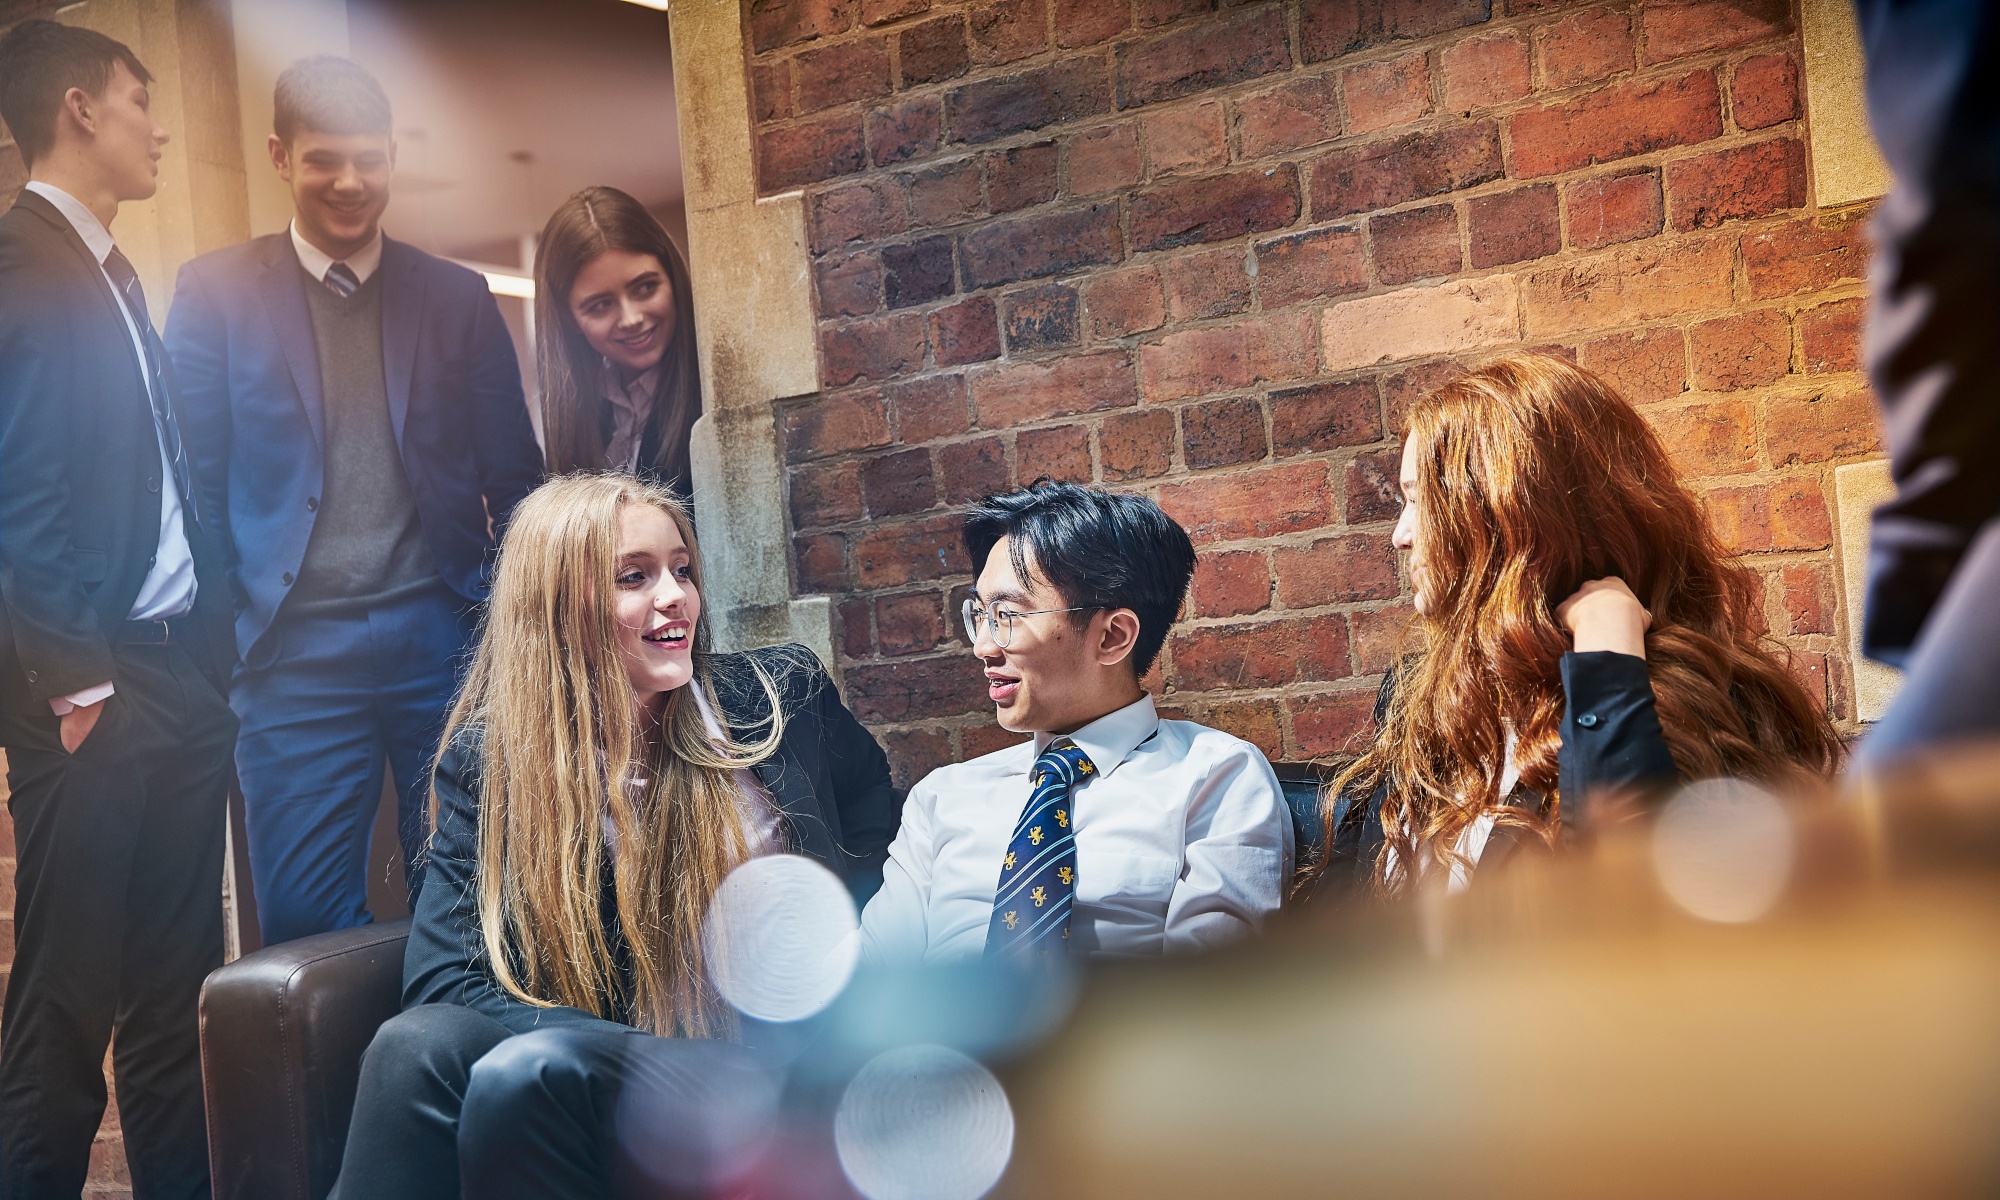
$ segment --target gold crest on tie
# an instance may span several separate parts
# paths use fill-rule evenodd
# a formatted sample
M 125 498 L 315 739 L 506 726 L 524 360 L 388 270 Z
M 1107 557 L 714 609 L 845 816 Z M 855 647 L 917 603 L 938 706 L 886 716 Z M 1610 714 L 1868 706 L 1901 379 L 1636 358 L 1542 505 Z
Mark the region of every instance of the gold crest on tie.
M 1031 844 L 1038 846 L 1044 835 L 1041 827 L 1038 826 L 1029 828 L 1028 835 Z
M 1045 892 L 1045 888 L 1041 886 L 1037 886 L 1031 890 L 1030 897 L 1036 906 L 1040 907 L 1044 905 L 1047 899 Z
M 1016 857 L 1013 851 L 1009 850 L 1003 860 L 1005 869 L 1010 870 L 1014 869 L 1016 862 Z
M 1057 872 L 1059 880 L 1063 885 L 1068 886 L 1073 885 L 1074 881 L 1074 873 L 1070 867 L 1059 867 Z
M 1067 828 L 1067 815 L 1064 810 L 1058 809 L 1054 815 L 1056 822 L 1059 827 Z
M 1003 920 L 1007 928 L 1011 931 L 1017 927 L 1018 923 L 1017 913 L 1014 911 L 1008 911 L 1003 914 Z

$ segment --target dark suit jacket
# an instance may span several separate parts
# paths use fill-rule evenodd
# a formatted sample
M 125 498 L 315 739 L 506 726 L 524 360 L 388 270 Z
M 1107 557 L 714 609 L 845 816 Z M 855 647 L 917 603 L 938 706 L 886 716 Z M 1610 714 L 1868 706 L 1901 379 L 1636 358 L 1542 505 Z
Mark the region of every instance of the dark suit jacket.
M 324 411 L 317 351 L 301 268 L 287 231 L 204 255 L 182 268 L 166 335 L 179 378 L 188 443 L 209 511 L 218 517 L 237 590 L 236 640 L 244 656 L 269 627 L 305 556 L 324 476 Z M 381 265 L 385 368 L 391 416 L 423 532 L 441 578 L 466 601 L 484 601 L 497 534 L 517 502 L 538 484 L 543 472 L 520 382 L 516 354 L 496 304 L 480 275 L 384 237 Z
M 899 825 L 903 793 L 894 787 L 885 756 L 871 734 L 846 709 L 825 670 L 804 646 L 783 646 L 712 658 L 710 668 L 719 715 L 741 739 L 759 739 L 769 712 L 765 694 L 750 665 L 754 661 L 776 681 L 786 724 L 778 751 L 754 770 L 784 815 L 793 850 L 821 862 L 842 877 L 861 905 L 879 888 L 888 846 Z M 480 805 L 478 737 L 457 737 L 442 757 L 435 780 L 439 811 L 405 959 L 403 1007 L 429 1003 L 456 1003 L 491 1016 L 515 1032 L 598 1019 L 574 1008 L 537 1008 L 505 994 L 491 977 L 479 924 L 475 875 Z M 622 947 L 608 886 L 604 904 L 607 939 L 617 955 Z M 631 1014 L 610 1008 L 621 1022 L 631 1024 Z
M 142 366 L 113 292 L 87 247 L 60 212 L 40 196 L 26 191 L 0 220 L 0 711 L 49 718 L 48 701 L 115 678 L 110 636 L 128 615 L 157 553 L 163 489 L 175 485 L 165 472 Z M 221 554 L 183 506 L 184 526 L 193 552 L 198 592 L 194 616 L 212 635 L 198 661 L 215 679 L 227 680 L 228 595 Z

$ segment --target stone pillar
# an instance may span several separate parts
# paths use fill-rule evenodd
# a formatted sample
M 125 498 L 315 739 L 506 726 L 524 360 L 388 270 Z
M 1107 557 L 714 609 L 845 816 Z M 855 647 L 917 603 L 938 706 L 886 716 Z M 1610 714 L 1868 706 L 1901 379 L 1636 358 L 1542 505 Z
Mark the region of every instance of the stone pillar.
M 707 604 L 718 649 L 739 649 L 791 640 L 807 644 L 835 672 L 831 601 L 826 597 L 792 598 L 783 468 L 777 441 L 774 403 L 819 390 L 803 196 L 797 192 L 758 198 L 741 8 L 737 0 L 676 0 L 670 16 L 686 197 L 688 244 L 699 330 L 698 343 L 706 411 L 693 430 L 692 465 L 705 571 Z

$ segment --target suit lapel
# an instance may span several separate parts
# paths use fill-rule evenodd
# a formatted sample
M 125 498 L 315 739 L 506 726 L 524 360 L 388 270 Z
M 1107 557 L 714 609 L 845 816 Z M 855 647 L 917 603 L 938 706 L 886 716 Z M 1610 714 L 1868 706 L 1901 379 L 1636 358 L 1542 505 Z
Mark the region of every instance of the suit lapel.
M 152 407 L 147 399 L 146 367 L 126 330 L 124 309 L 105 276 L 103 269 L 68 219 L 51 203 L 35 192 L 22 190 L 15 203 L 45 221 L 76 257 L 79 268 L 87 274 L 91 288 L 103 307 L 102 315 L 118 332 L 118 341 L 125 349 L 124 357 L 131 367 L 138 395 L 150 416 Z M 139 318 L 150 323 L 150 314 L 141 314 Z
M 384 236 L 381 263 L 384 366 L 386 387 L 395 438 L 401 448 L 412 385 L 425 288 L 418 252 Z
M 291 246 L 289 234 L 270 235 L 264 259 L 265 267 L 261 281 L 265 311 L 288 364 L 298 398 L 304 408 L 316 447 L 324 452 L 324 406 L 317 350 L 307 301 L 303 270 Z

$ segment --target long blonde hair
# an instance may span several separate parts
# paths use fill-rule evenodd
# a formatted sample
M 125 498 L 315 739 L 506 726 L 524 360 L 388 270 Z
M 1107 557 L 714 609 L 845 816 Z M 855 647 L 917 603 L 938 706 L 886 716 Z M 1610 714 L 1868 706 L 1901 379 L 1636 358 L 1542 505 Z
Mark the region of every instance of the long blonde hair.
M 761 738 L 749 745 L 711 741 L 690 688 L 709 687 L 711 665 L 706 620 L 697 622 L 693 644 L 694 683 L 668 692 L 657 738 L 646 744 L 621 654 L 612 602 L 622 510 L 635 505 L 653 506 L 671 517 L 689 547 L 693 585 L 699 592 L 701 575 L 693 528 L 682 506 L 663 488 L 620 475 L 599 473 L 553 478 L 517 505 L 505 535 L 482 633 L 465 685 L 449 717 L 442 745 L 475 733 L 480 743 L 479 833 L 476 872 L 479 917 L 490 969 L 504 991 L 530 1004 L 571 1006 L 609 1018 L 621 1007 L 648 1031 L 699 1036 L 725 1035 L 732 1025 L 707 978 L 700 929 L 710 901 L 728 872 L 748 855 L 733 772 L 774 754 L 785 725 L 776 686 L 760 667 L 750 664 L 770 703 Z M 622 971 L 601 908 L 607 862 L 614 887 L 617 926 L 628 961 Z M 637 769 L 646 779 L 642 793 L 625 785 Z M 616 834 L 607 848 L 606 814 Z

